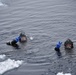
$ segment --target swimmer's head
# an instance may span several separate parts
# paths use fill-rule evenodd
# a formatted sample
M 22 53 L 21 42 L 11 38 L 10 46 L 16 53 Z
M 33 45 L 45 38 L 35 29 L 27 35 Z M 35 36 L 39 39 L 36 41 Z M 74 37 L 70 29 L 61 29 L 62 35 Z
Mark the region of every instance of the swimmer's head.
M 26 42 L 27 40 L 27 38 L 25 34 L 24 33 L 20 33 L 20 42 Z

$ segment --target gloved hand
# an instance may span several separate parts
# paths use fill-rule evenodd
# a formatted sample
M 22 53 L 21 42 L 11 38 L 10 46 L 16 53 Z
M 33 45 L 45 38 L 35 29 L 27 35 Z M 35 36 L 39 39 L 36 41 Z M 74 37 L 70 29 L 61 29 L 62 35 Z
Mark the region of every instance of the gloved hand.
M 62 42 L 59 41 L 56 46 L 56 48 L 60 48 L 62 43 Z

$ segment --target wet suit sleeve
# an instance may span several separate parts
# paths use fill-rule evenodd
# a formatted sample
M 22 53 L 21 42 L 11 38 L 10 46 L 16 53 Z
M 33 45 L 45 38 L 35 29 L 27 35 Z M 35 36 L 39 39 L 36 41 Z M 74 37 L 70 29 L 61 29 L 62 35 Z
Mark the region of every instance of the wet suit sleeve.
M 56 48 L 60 48 L 62 43 L 62 42 L 59 41 L 57 45 L 56 44 Z
M 56 45 L 55 50 L 56 51 L 60 53 L 60 49 L 62 42 L 58 42 Z
M 20 35 L 19 37 L 15 38 L 16 43 L 19 42 L 20 38 Z

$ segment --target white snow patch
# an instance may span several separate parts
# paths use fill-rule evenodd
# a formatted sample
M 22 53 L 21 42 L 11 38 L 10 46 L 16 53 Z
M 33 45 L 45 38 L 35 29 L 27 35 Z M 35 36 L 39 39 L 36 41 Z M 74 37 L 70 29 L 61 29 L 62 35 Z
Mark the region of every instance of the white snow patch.
M 56 74 L 59 75 L 71 75 L 71 73 L 66 73 L 64 74 L 63 72 L 60 72 Z
M 4 4 L 0 2 L 0 6 L 3 6 Z
M 7 6 L 7 5 L 1 2 L 1 0 L 0 0 L 0 6 Z
M 7 71 L 15 68 L 17 68 L 24 62 L 21 60 L 17 60 L 17 61 L 10 59 L 8 59 L 2 62 L 0 62 L 0 74 L 2 74 Z
M 4 55 L 0 55 L 0 59 L 5 59 L 6 55 L 2 54 Z

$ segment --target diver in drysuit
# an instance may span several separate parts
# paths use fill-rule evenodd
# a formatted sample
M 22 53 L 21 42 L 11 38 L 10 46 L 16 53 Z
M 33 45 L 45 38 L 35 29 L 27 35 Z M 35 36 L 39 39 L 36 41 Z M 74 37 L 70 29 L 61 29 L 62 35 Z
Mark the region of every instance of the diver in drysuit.
M 10 42 L 5 43 L 8 45 L 10 45 L 14 47 L 19 48 L 19 45 L 16 43 L 19 42 L 23 43 L 27 41 L 27 38 L 25 34 L 21 33 L 18 37 L 14 39 Z

